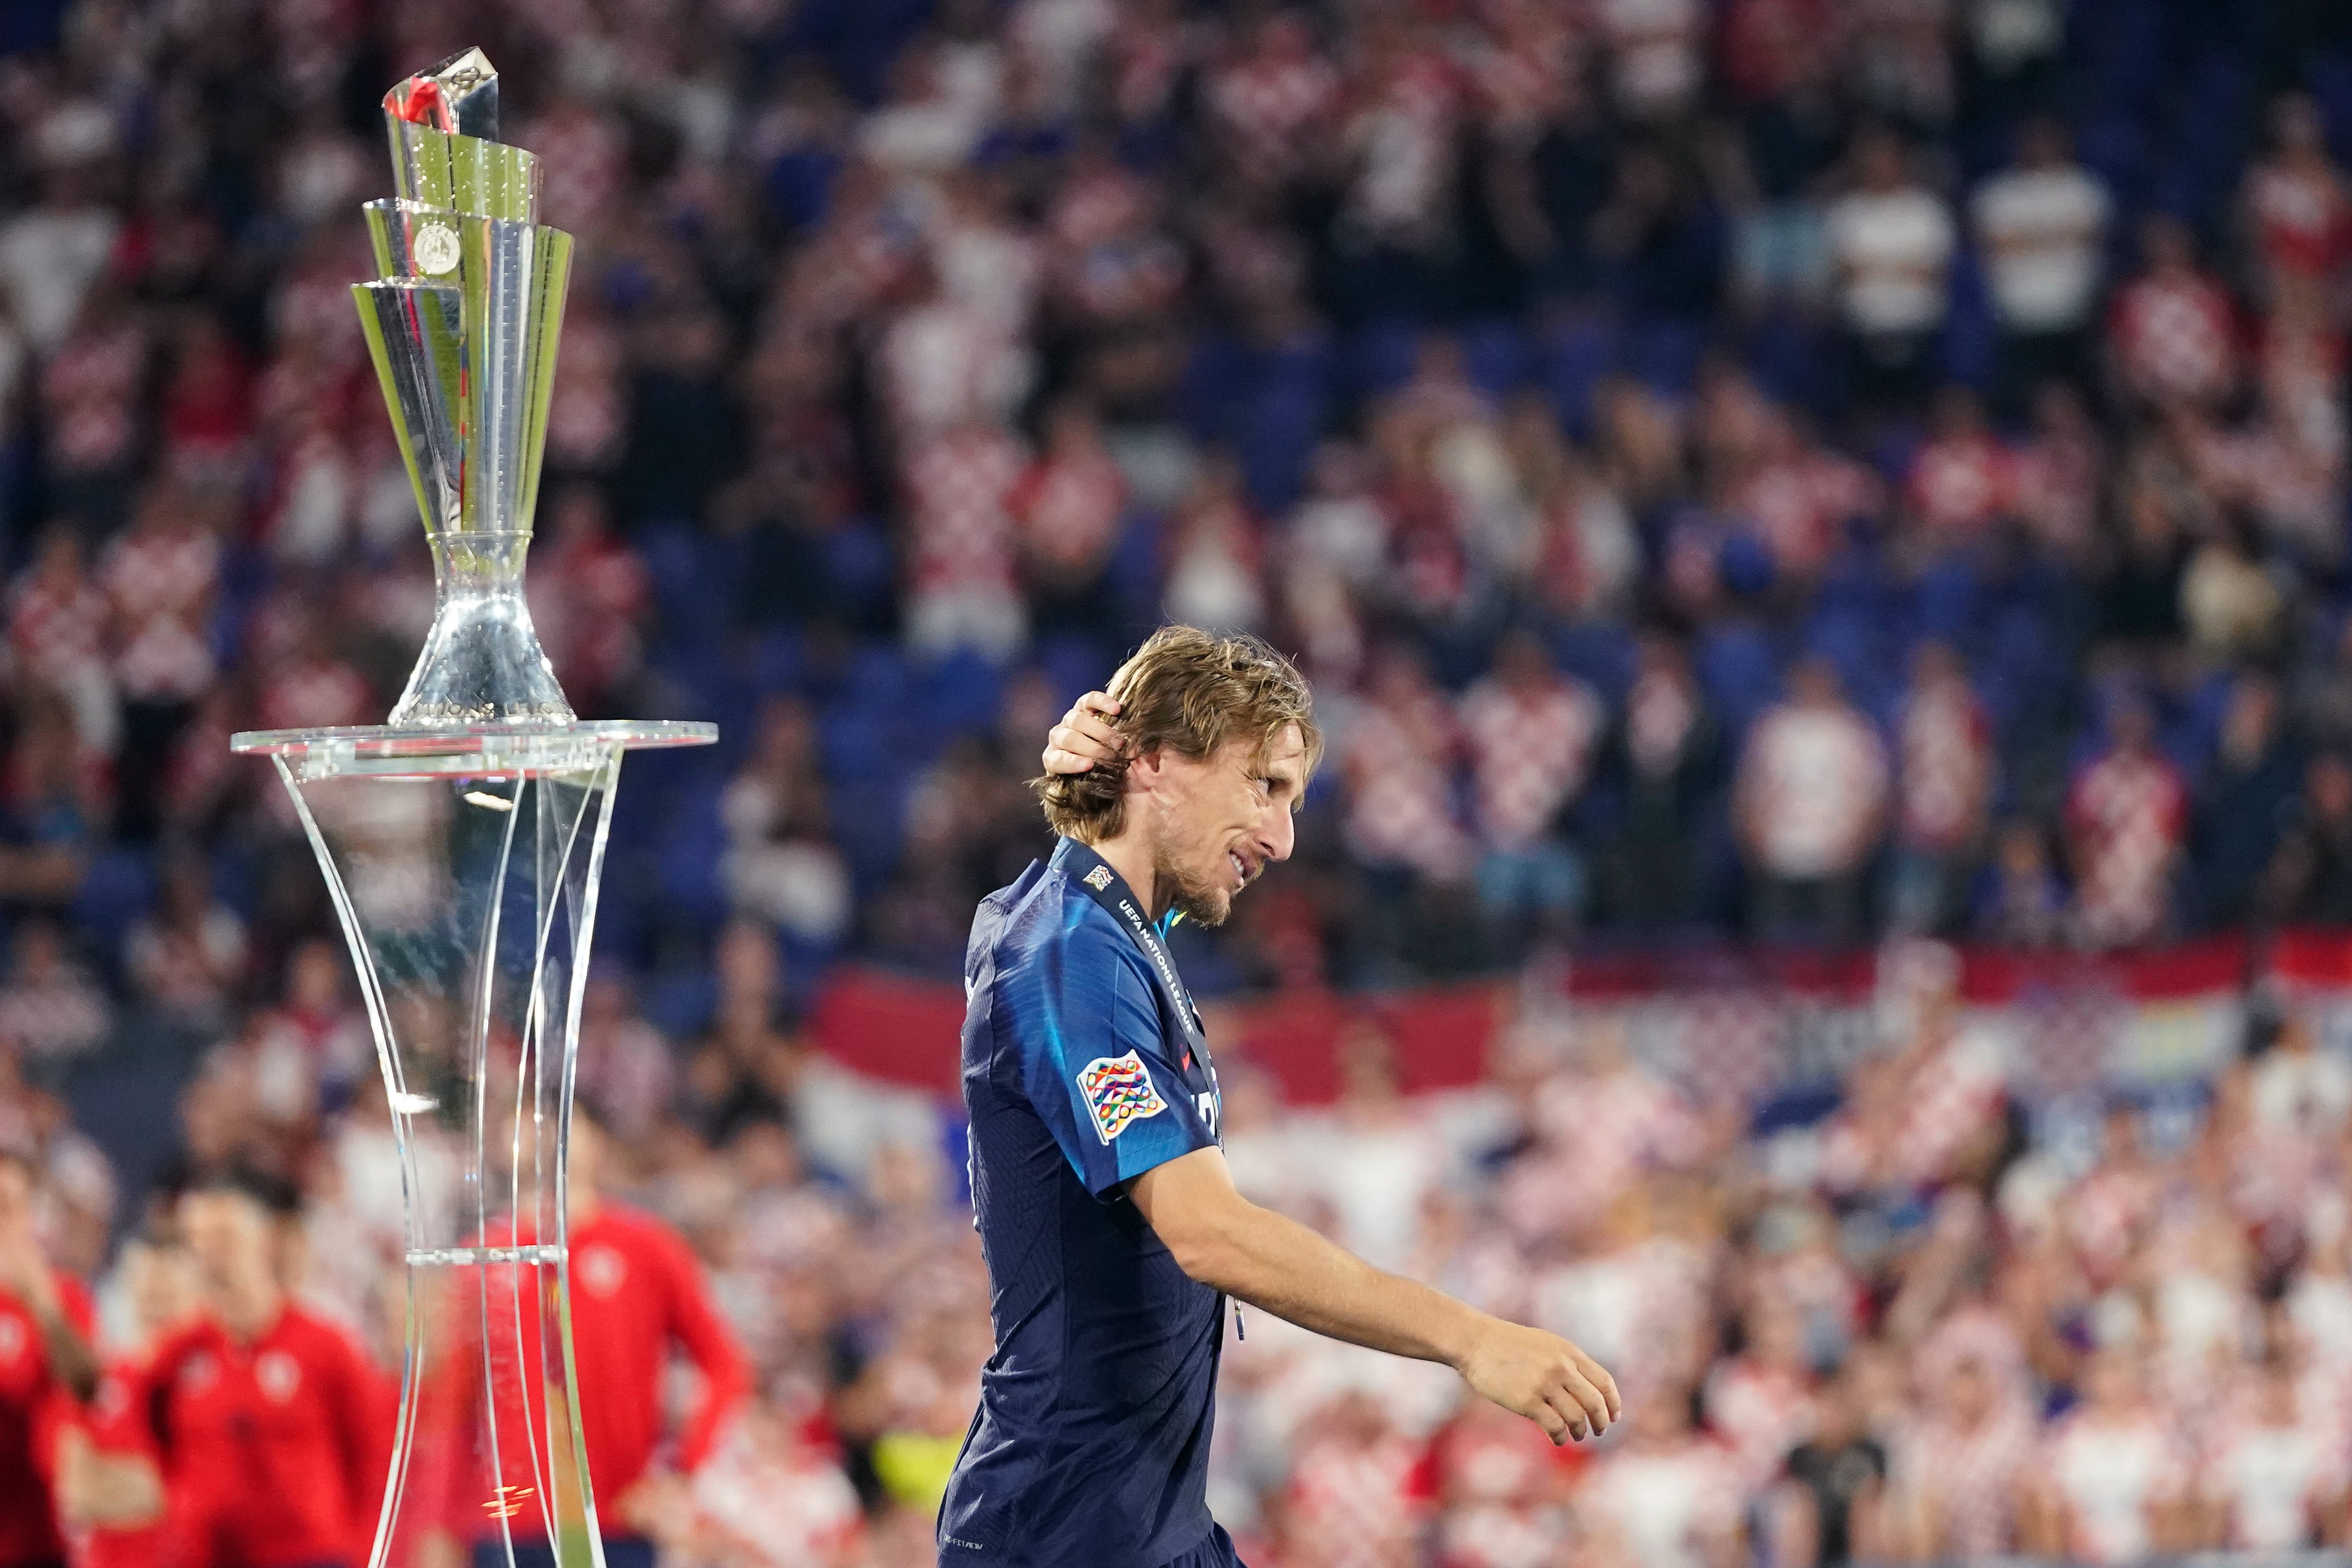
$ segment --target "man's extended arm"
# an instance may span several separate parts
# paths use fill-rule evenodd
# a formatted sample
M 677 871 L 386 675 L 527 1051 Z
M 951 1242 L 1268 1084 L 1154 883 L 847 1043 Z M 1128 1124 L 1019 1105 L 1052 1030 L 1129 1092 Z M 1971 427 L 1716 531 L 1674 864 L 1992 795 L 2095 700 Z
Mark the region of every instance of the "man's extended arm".
M 97 1388 L 100 1369 L 85 1324 L 75 1320 L 87 1312 L 86 1297 L 79 1314 L 41 1254 L 32 1228 L 29 1207 L 0 1224 L 0 1288 L 15 1295 L 35 1321 L 50 1376 L 79 1403 L 88 1400 Z
M 1157 1166 L 1130 1183 L 1129 1195 L 1189 1277 L 1311 1331 L 1377 1350 L 1450 1365 L 1483 1397 L 1536 1421 L 1557 1445 L 1604 1429 L 1621 1411 L 1618 1392 L 1609 1374 L 1572 1343 L 1553 1334 L 1492 1317 L 1418 1282 L 1376 1269 L 1305 1226 L 1249 1202 L 1234 1189 L 1221 1151 L 1206 1147 Z
M 669 1270 L 667 1330 L 702 1375 L 703 1394 L 679 1437 L 677 1461 L 680 1471 L 691 1473 L 707 1458 L 752 1390 L 753 1379 L 743 1352 L 719 1311 L 698 1261 L 684 1241 L 667 1235 L 661 1238 Z

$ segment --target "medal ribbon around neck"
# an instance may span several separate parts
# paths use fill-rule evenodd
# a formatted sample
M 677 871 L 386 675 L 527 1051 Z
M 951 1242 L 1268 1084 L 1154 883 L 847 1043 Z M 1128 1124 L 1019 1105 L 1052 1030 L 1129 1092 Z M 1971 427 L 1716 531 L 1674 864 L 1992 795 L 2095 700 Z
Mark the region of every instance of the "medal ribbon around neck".
M 1188 1056 L 1206 1061 L 1205 1033 L 1188 989 L 1182 984 L 1160 930 L 1144 914 L 1126 881 L 1092 849 L 1075 840 L 1067 840 L 1055 858 L 1066 875 L 1121 924 L 1148 958 L 1184 1033 Z M 1090 875 L 1098 869 L 1108 875 Z

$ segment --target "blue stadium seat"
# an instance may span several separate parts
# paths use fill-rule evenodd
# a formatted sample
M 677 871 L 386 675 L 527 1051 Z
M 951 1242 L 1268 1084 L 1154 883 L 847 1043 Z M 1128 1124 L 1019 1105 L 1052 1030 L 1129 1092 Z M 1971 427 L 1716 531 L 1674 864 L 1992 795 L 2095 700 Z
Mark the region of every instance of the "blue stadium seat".
M 667 919 L 682 919 L 705 929 L 713 929 L 725 920 L 730 906 L 720 877 L 720 862 L 729 845 L 719 813 L 719 781 L 713 779 L 677 792 L 668 802 L 655 867 L 656 884 Z
M 156 890 L 156 870 L 148 852 L 131 845 L 108 848 L 93 856 L 69 910 L 69 919 L 86 932 L 101 959 L 110 966 L 131 925 L 152 906 Z
M 1741 735 L 1755 716 L 1778 698 L 1782 686 L 1779 653 L 1766 630 L 1751 621 L 1734 620 L 1717 622 L 1700 635 L 1694 654 L 1694 668 L 1702 687 L 1721 716 L 1728 736 Z
M 1041 639 L 1034 649 L 1034 664 L 1045 673 L 1065 704 L 1107 682 L 1115 668 L 1110 653 L 1091 639 L 1067 634 Z
M 1968 649 L 1974 682 L 1997 733 L 2007 735 L 2015 720 L 2045 702 L 2065 677 L 2063 660 L 2043 619 L 2026 605 L 2011 605 L 1991 619 L 1987 630 Z
M 715 633 L 723 618 L 711 615 L 710 583 L 705 572 L 699 536 L 688 527 L 676 523 L 646 527 L 633 538 L 651 580 L 654 602 L 660 618 L 661 641 L 667 644 L 704 640 Z
M 647 667 L 659 678 L 676 685 L 686 701 L 698 711 L 714 706 L 734 678 L 725 652 L 714 642 L 695 637 L 662 640 L 648 655 Z
M 1831 611 L 1816 613 L 1805 630 L 1802 643 L 1806 653 L 1827 658 L 1835 668 L 1850 699 L 1881 726 L 1890 723 L 1903 685 L 1901 662 L 1885 636 L 1885 628 L 1870 616 L 1848 612 Z
M 915 668 L 917 734 L 925 739 L 929 754 L 935 755 L 940 744 L 953 737 L 983 732 L 994 726 L 1003 700 L 1003 673 L 986 658 L 966 650 Z
M 1348 390 L 1352 396 L 1369 399 L 1393 390 L 1410 379 L 1422 339 L 1427 329 L 1414 321 L 1391 319 L 1371 323 L 1350 333 L 1346 343 Z
M 790 228 L 802 231 L 821 223 L 828 207 L 833 182 L 843 162 L 841 155 L 829 150 L 819 148 L 785 152 L 770 162 L 762 185 L 772 211 Z
M 2352 161 L 2352 52 L 2332 48 L 2315 55 L 2309 64 L 2306 80 L 2326 118 L 2330 149 L 2338 162 Z
M 1617 351 L 1615 329 L 1600 317 L 1585 317 L 1557 327 L 1538 347 L 1539 374 L 1557 414 L 1572 436 L 1588 440 L 1592 429 L 1594 394 L 1600 382 L 1614 367 Z
M 1156 513 L 1131 509 L 1121 522 L 1107 570 L 1107 588 L 1121 618 L 1129 624 L 1147 626 L 1156 622 L 1162 580 L 1163 519 Z
M 2118 208 L 2128 213 L 2147 204 L 2147 139 L 2139 123 L 2127 119 L 2102 118 L 2082 125 L 2075 136 L 2077 158 L 2105 183 Z
M 2196 201 L 2192 212 L 2217 214 L 2236 192 L 2241 172 L 2252 150 L 2251 134 L 2261 123 L 2248 62 L 2227 50 L 2211 49 L 2198 59 L 2178 100 L 2179 107 L 2166 165 L 2184 171 Z
M 778 934 L 781 983 L 784 996 L 794 999 L 813 997 L 820 988 L 825 974 L 839 953 L 839 944 L 810 941 L 786 930 Z
M 1974 566 L 1964 555 L 1955 550 L 1931 565 L 1917 581 L 1916 605 L 1919 632 L 1965 647 L 1970 641 L 1979 610 L 1979 586 Z
M 914 779 L 904 768 L 860 779 L 855 785 L 834 789 L 829 798 L 835 842 L 847 863 L 855 884 L 862 895 L 885 885 L 898 866 L 906 799 Z
M 1827 413 L 1835 393 L 1834 367 L 1829 363 L 1817 331 L 1794 316 L 1777 312 L 1758 324 L 1747 345 L 1748 367 L 1761 390 L 1773 399 L 1818 412 Z
M 2237 683 L 2232 672 L 2209 669 L 2182 695 L 2177 714 L 2164 730 L 2164 744 L 2168 755 L 2193 778 L 2201 771 L 2218 749 L 2225 717 Z
M 1301 381 L 1281 380 L 1262 386 L 1247 401 L 1248 419 L 1229 437 L 1251 500 L 1263 513 L 1279 515 L 1295 504 L 1304 488 L 1307 465 L 1326 427 L 1327 402 L 1322 387 Z
M 2119 114 L 2140 113 L 2159 83 L 2168 28 L 2160 0 L 2109 0 L 2104 6 L 2081 6 L 2069 30 L 2079 52 L 2084 76 L 2081 89 L 2084 99 Z
M 862 643 L 852 656 L 845 695 L 848 703 L 876 714 L 895 714 L 902 712 L 912 686 L 909 662 L 895 643 L 877 639 Z
M 800 689 L 805 677 L 804 653 L 799 632 L 792 627 L 773 627 L 763 632 L 751 643 L 747 657 L 749 677 L 756 690 L 763 695 Z
M 1528 377 L 1532 348 L 1528 336 L 1517 321 L 1506 319 L 1478 321 L 1465 328 L 1461 335 L 1468 372 L 1475 382 L 1491 396 L 1501 400 L 1518 389 Z
M 832 531 L 824 540 L 824 554 L 831 581 L 842 601 L 832 608 L 835 614 L 851 625 L 886 621 L 892 606 L 898 581 L 898 563 L 886 528 L 875 518 L 858 517 Z
M 1241 465 L 1254 503 L 1272 512 L 1286 508 L 1298 496 L 1307 458 L 1328 423 L 1336 361 L 1330 344 L 1319 335 L 1304 335 L 1268 349 L 1253 349 L 1226 335 L 1213 335 L 1200 343 L 1188 361 L 1177 392 L 1182 421 L 1198 439 L 1232 449 Z
M 688 1041 L 707 1030 L 717 1010 L 717 988 L 713 971 L 700 965 L 655 975 L 641 988 L 639 1006 L 646 1019 L 675 1043 Z
M 1556 632 L 1551 640 L 1554 655 L 1562 669 L 1591 685 L 1612 709 L 1621 705 L 1633 678 L 1636 649 L 1631 631 L 1622 623 L 1601 621 L 1584 621 L 1569 623 Z
M 854 701 L 829 707 L 818 719 L 823 767 L 828 779 L 840 789 L 865 789 L 887 780 L 901 768 L 900 739 L 904 716 L 895 707 L 880 711 Z
M 1998 363 L 1998 328 L 1979 261 L 1972 246 L 1962 246 L 1950 271 L 1950 307 L 1938 350 L 1945 377 L 1985 393 L 1992 389 Z
M 1209 441 L 1222 440 L 1234 406 L 1251 377 L 1248 350 L 1230 333 L 1203 332 L 1194 344 L 1177 383 L 1175 397 L 1180 419 L 1197 438 Z
M 1707 345 L 1707 330 L 1698 324 L 1676 319 L 1654 319 L 1637 324 L 1624 338 L 1622 350 L 1625 371 L 1654 390 L 1671 396 L 1683 396 L 1690 391 L 1696 370 Z

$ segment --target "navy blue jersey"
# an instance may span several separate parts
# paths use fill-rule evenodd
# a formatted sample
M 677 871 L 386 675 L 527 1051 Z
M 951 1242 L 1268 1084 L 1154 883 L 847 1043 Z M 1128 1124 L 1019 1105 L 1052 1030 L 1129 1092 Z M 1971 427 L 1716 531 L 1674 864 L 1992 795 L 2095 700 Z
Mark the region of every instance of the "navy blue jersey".
M 981 1402 L 944 1497 L 938 1531 L 942 1564 L 1031 1568 L 1162 1568 L 1211 1536 L 1204 1482 L 1223 1317 L 1222 1296 L 1186 1276 L 1125 1194 L 1124 1184 L 1162 1162 L 1217 1143 L 1219 1096 L 1205 1052 L 1190 1049 L 1183 1020 L 1135 939 L 1076 879 L 1089 874 L 1108 888 L 1118 881 L 1090 852 L 1066 840 L 1052 859 L 981 904 L 968 949 L 962 1064 L 976 1220 L 990 1275 L 996 1350 L 982 1373 Z

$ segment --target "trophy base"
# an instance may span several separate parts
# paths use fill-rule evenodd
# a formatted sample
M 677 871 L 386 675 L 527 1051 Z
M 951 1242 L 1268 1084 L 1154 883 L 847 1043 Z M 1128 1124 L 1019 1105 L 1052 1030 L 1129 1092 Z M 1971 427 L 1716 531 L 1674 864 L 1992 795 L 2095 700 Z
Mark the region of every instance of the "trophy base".
M 709 745 L 718 735 L 709 723 L 628 722 L 340 727 L 238 733 L 232 748 L 274 760 L 314 850 L 350 949 L 383 1079 L 388 1124 L 400 1157 L 404 1220 L 397 1245 L 407 1280 L 399 1432 L 370 1568 L 415 1562 L 420 1542 L 455 1520 L 475 1551 L 513 1568 L 522 1542 L 545 1541 L 559 1568 L 604 1568 L 575 1394 L 580 1375 L 572 1343 L 567 1166 L 579 1035 L 604 856 L 624 754 L 632 750 Z
M 379 726 L 240 732 L 231 737 L 232 751 L 276 758 L 298 781 L 356 775 L 397 778 L 462 776 L 509 777 L 572 772 L 590 768 L 614 750 L 661 749 L 710 745 L 717 740 L 717 726 L 704 721 L 579 721 L 550 727 L 467 726 L 413 728 Z

